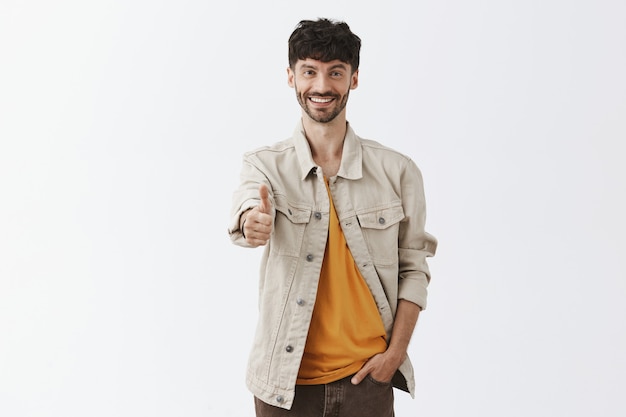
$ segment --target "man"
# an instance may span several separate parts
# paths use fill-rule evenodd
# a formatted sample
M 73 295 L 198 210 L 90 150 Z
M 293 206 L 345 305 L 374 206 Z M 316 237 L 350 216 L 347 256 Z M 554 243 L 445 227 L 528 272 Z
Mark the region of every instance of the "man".
M 261 267 L 259 293 L 259 321 L 247 372 L 247 385 L 255 397 L 256 414 L 260 417 L 289 416 L 393 416 L 393 386 L 414 394 L 415 386 L 412 367 L 406 353 L 419 313 L 426 305 L 426 288 L 430 279 L 425 257 L 434 255 L 437 241 L 424 231 L 425 205 L 421 175 L 413 160 L 373 141 L 358 138 L 346 120 L 346 105 L 350 91 L 358 86 L 360 40 L 345 23 L 320 19 L 315 21 L 301 21 L 289 38 L 288 85 L 294 89 L 303 114 L 291 139 L 245 154 L 240 185 L 234 194 L 229 234 L 235 244 L 246 247 L 265 246 Z

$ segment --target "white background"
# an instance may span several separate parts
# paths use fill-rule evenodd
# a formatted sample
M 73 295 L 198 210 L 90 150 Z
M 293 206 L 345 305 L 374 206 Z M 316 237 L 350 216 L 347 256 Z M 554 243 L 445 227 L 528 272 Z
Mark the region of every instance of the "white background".
M 622 416 L 626 414 L 626 222 L 624 144 L 626 133 L 626 2 L 605 0 L 351 1 L 138 1 L 2 0 L 0 7 L 0 415 L 8 417 L 253 416 L 252 398 L 244 386 L 244 371 L 256 318 L 256 280 L 260 251 L 233 247 L 226 233 L 231 194 L 237 184 L 242 152 L 289 137 L 300 113 L 286 81 L 287 39 L 298 21 L 323 16 L 346 20 L 363 41 L 360 87 L 351 94 L 347 117 L 359 135 L 381 141 L 413 157 L 424 173 L 429 212 L 427 228 L 441 243 L 431 263 L 430 306 L 423 314 L 411 344 L 418 386 L 416 399 L 397 391 L 397 416 L 453 416 Z

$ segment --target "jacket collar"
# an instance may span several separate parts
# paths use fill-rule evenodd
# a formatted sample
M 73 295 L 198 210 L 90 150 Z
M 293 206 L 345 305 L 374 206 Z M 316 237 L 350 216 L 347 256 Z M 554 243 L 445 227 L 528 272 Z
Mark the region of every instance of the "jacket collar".
M 342 153 L 342 158 L 339 170 L 337 176 L 352 180 L 360 179 L 362 176 L 362 149 L 359 139 L 348 122 Z M 294 131 L 293 137 L 295 149 L 301 169 L 301 179 L 305 180 L 311 171 L 318 167 L 314 162 L 309 144 L 306 138 L 302 122 L 300 119 Z

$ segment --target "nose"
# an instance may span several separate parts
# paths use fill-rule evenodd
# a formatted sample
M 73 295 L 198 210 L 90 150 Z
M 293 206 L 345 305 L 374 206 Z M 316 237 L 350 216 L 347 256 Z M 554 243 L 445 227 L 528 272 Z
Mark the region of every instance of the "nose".
M 323 74 L 320 74 L 316 77 L 315 78 L 314 89 L 317 93 L 324 94 L 330 91 L 330 84 L 328 76 Z

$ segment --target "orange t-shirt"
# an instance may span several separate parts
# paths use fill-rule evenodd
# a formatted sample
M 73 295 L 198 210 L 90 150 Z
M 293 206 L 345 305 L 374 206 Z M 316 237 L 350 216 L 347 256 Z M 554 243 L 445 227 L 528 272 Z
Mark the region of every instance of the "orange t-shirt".
M 297 384 L 308 385 L 329 383 L 356 373 L 369 358 L 386 350 L 387 344 L 385 339 L 386 333 L 374 299 L 367 284 L 358 270 L 343 234 L 327 183 L 327 188 L 330 200 L 330 220 L 328 236 L 318 287 L 317 295 L 304 352 L 297 379 Z

